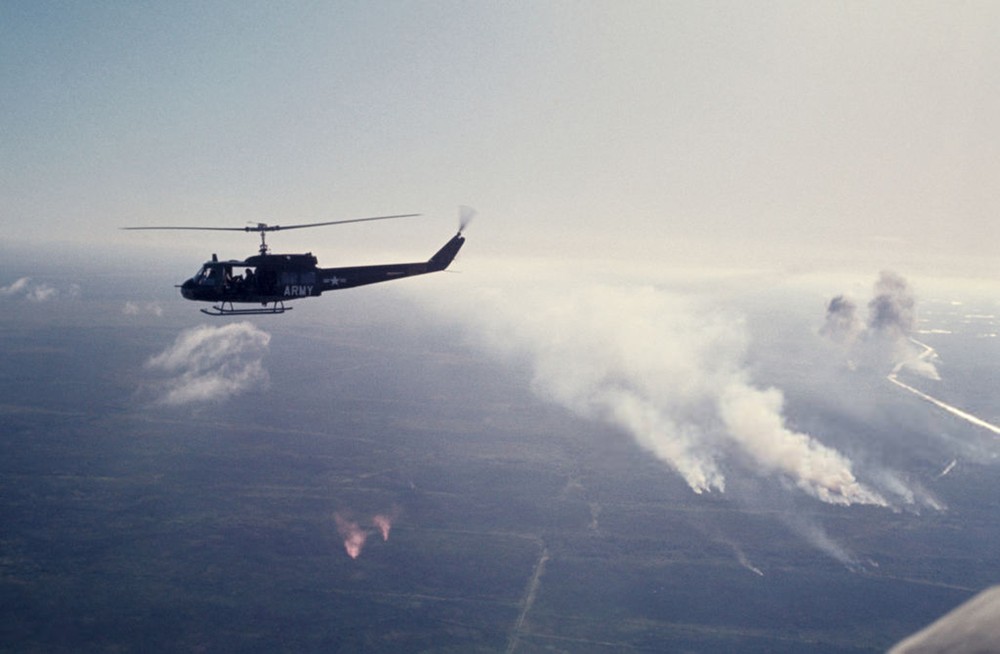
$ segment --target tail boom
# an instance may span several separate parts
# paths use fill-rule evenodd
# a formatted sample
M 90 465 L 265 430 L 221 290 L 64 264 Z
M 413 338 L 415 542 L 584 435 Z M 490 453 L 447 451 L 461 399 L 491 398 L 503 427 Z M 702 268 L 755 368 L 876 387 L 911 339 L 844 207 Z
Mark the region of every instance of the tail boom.
M 427 261 L 422 262 L 319 269 L 318 274 L 320 285 L 319 291 L 323 292 L 377 283 L 444 270 L 449 266 L 463 245 L 465 240 L 460 232 L 453 237 Z

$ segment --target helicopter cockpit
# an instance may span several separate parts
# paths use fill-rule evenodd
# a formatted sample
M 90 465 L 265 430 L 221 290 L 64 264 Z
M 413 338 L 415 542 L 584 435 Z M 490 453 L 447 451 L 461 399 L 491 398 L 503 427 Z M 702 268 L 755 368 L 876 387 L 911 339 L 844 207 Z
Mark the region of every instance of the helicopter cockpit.
M 223 262 L 213 261 L 204 264 L 191 279 L 196 287 L 220 289 L 226 292 L 234 292 L 238 293 L 252 290 L 256 290 L 256 277 L 254 268 L 242 262 L 232 261 Z
M 221 265 L 215 264 L 204 264 L 199 270 L 191 279 L 199 286 L 208 286 L 212 287 L 220 285 L 223 278 L 223 269 Z

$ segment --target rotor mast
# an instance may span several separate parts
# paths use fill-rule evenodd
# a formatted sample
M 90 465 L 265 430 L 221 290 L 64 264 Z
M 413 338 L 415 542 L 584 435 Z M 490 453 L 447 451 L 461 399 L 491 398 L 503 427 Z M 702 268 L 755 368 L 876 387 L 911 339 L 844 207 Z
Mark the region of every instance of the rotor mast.
M 265 239 L 265 235 L 266 231 L 271 231 L 265 223 L 258 223 L 255 228 L 249 226 L 244 229 L 248 232 L 255 231 L 259 231 L 260 233 L 261 242 L 259 248 L 259 254 L 263 256 L 268 254 L 269 249 Z M 272 229 L 275 230 L 280 229 L 280 226 L 276 226 Z

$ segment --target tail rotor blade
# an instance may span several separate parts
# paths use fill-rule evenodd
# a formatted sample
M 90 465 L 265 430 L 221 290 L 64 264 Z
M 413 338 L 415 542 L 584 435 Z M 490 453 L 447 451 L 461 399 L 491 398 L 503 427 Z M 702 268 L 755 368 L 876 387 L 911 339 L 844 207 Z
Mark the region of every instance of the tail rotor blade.
M 459 229 L 459 233 L 462 233 L 467 226 L 476 215 L 476 210 L 467 206 L 460 206 L 459 215 L 460 220 Z

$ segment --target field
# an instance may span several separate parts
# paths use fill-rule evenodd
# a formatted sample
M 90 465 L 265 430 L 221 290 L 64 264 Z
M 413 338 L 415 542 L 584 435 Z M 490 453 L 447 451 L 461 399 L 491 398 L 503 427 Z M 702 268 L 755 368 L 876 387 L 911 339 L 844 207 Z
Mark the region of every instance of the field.
M 879 652 L 1000 577 L 996 540 L 994 482 L 983 467 L 938 480 L 950 503 L 950 511 L 917 513 L 829 507 L 810 501 L 745 501 L 758 483 L 748 479 L 725 495 L 695 495 L 672 473 L 611 428 L 582 420 L 532 397 L 516 365 L 499 369 L 448 340 L 418 349 L 412 330 L 371 331 L 349 325 L 295 339 L 281 328 L 271 346 L 272 367 L 268 387 L 192 412 L 154 404 L 155 385 L 143 363 L 171 331 L 151 329 L 120 332 L 112 341 L 103 329 L 36 328 L 10 331 L 3 352 L 2 554 L 0 648 L 6 651 L 124 651 L 139 649 L 309 651 L 551 652 L 678 651 Z M 803 530 L 817 529 L 854 554 L 848 565 L 802 538 Z M 348 555 L 338 517 L 367 537 L 356 559 Z M 373 518 L 380 514 L 393 523 L 385 541 Z

